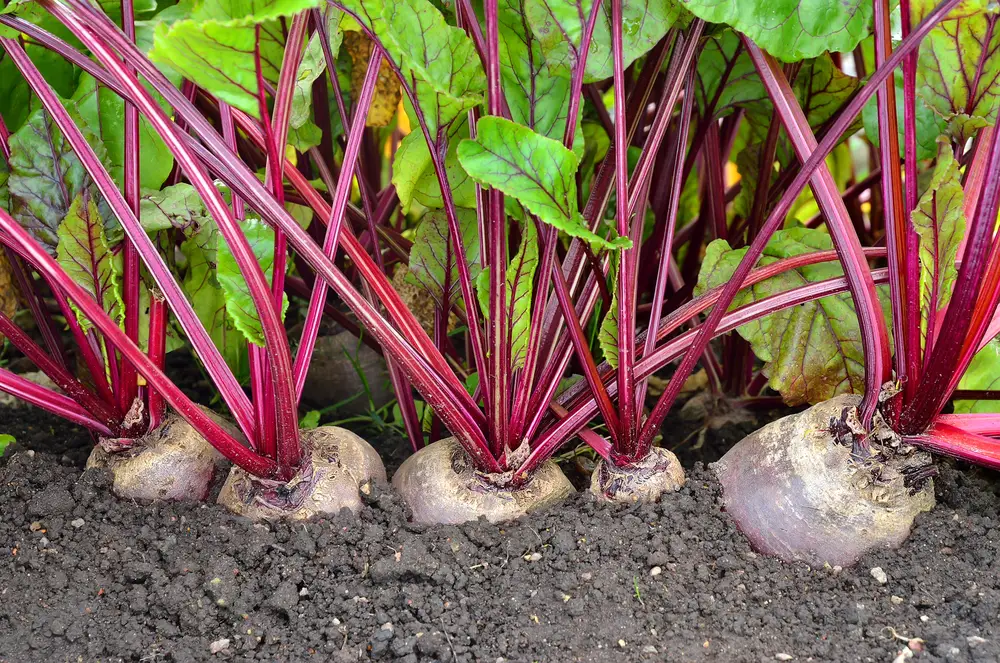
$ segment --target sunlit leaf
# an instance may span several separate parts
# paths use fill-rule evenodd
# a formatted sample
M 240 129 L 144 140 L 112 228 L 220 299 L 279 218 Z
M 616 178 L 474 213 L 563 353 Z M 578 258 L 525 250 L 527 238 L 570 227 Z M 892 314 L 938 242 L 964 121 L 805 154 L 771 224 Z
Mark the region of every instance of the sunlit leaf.
M 279 19 L 319 5 L 319 0 L 204 0 L 195 6 L 189 18 L 157 25 L 154 34 L 154 45 L 148 56 L 154 61 L 172 69 L 229 104 L 255 117 L 259 115 L 257 74 L 255 52 L 259 45 L 260 67 L 263 78 L 273 84 L 277 83 L 284 52 L 284 29 Z
M 517 200 L 543 221 L 570 235 L 611 249 L 631 246 L 629 238 L 618 237 L 608 240 L 590 230 L 578 209 L 575 174 L 579 164 L 578 157 L 559 142 L 543 136 L 526 127 L 498 117 L 488 116 L 480 119 L 477 125 L 477 139 L 463 141 L 458 148 L 459 159 L 466 172 L 482 184 L 494 187 Z
M 815 57 L 826 51 L 849 52 L 867 35 L 873 11 L 871 2 L 863 0 L 844 0 L 834 3 L 823 0 L 741 0 L 737 2 L 730 0 L 679 0 L 684 7 L 700 18 L 713 23 L 724 23 L 745 34 L 762 48 L 777 58 L 789 62 Z

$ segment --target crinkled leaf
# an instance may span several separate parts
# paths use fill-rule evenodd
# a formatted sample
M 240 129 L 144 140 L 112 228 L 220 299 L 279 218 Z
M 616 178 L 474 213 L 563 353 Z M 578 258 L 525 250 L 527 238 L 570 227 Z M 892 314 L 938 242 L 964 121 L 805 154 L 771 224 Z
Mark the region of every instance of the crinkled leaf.
M 57 261 L 70 278 L 91 296 L 111 318 L 121 322 L 124 314 L 124 304 L 121 297 L 121 278 L 120 267 L 108 244 L 103 221 L 92 196 L 85 192 L 74 199 L 66 216 L 58 228 Z M 77 316 L 82 330 L 87 331 L 93 324 L 77 310 Z
M 509 344 L 512 370 L 524 366 L 530 334 L 530 322 L 534 276 L 537 269 L 539 255 L 536 231 L 533 222 L 529 221 L 522 225 L 522 236 L 519 248 L 507 267 L 505 283 L 506 288 L 505 297 L 510 328 Z M 484 318 L 491 319 L 490 306 L 490 271 L 488 267 L 482 270 L 476 279 L 477 298 Z
M 105 164 L 116 183 L 121 187 L 124 180 L 125 126 L 124 114 L 125 102 L 115 92 L 99 86 L 93 77 L 84 74 L 72 99 L 75 109 L 94 135 L 99 138 L 107 151 L 107 160 Z M 140 116 L 139 130 L 140 186 L 149 189 L 158 189 L 167 178 L 172 170 L 174 161 L 172 154 L 158 134 L 144 117 Z
M 922 333 L 926 333 L 926 324 L 931 307 L 939 310 L 949 303 L 958 271 L 956 265 L 957 252 L 965 231 L 964 195 L 961 179 L 960 164 L 956 163 L 950 141 L 942 139 L 936 167 L 928 189 L 921 198 L 912 214 L 914 229 L 919 236 L 920 294 Z
M 834 3 L 822 0 L 679 0 L 684 7 L 700 18 L 713 23 L 724 23 L 745 34 L 762 48 L 780 60 L 792 62 L 815 57 L 826 51 L 847 52 L 852 51 L 868 33 L 873 11 L 871 2 L 864 0 L 843 0 Z
M 58 241 L 57 229 L 69 212 L 73 202 L 88 186 L 89 178 L 82 164 L 50 116 L 40 109 L 11 138 L 10 145 L 12 153 L 8 185 L 12 203 L 12 214 L 25 229 L 54 255 Z M 81 122 L 81 128 L 101 160 L 106 160 L 103 145 Z
M 957 389 L 965 390 L 995 390 L 1000 389 L 1000 339 L 994 338 L 981 350 L 974 356 L 960 382 Z M 954 410 L 955 414 L 974 413 L 995 413 L 1000 412 L 1000 400 L 984 399 L 980 400 L 954 400 Z
M 397 63 L 414 92 L 432 135 L 483 100 L 481 93 L 485 88 L 485 76 L 473 43 L 463 30 L 449 25 L 439 10 L 428 0 L 347 0 L 343 5 L 373 31 L 392 60 Z
M 558 67 L 566 77 L 578 59 L 582 37 L 592 4 L 581 0 L 525 0 L 523 12 L 540 43 L 543 51 L 553 67 Z M 687 15 L 679 5 L 671 0 L 625 0 L 622 7 L 623 29 L 623 60 L 626 67 L 653 47 L 675 23 L 687 21 Z M 613 74 L 611 31 L 611 2 L 602 3 L 601 13 L 596 22 L 586 63 L 585 82 L 591 82 L 610 78 Z
M 403 138 L 393 160 L 392 180 L 404 211 L 408 211 L 414 201 L 428 208 L 440 209 L 444 207 L 440 186 L 432 164 L 431 153 L 421 131 L 413 131 Z M 476 208 L 475 184 L 458 161 L 457 150 L 459 142 L 469 136 L 468 123 L 464 121 L 454 123 L 449 139 L 448 149 L 445 159 L 445 167 L 453 199 L 456 206 L 464 208 Z
M 144 192 L 140 199 L 140 217 L 143 228 L 149 233 L 170 229 L 186 230 L 202 223 L 207 219 L 207 210 L 200 196 L 192 185 L 185 183 L 180 183 L 161 190 Z
M 979 128 L 996 123 L 997 116 L 997 97 L 1000 92 L 1000 33 L 997 23 L 1000 13 L 996 4 L 990 0 L 964 0 L 944 19 L 934 27 L 920 45 L 916 89 L 929 106 L 949 122 L 952 135 L 961 140 L 971 137 Z M 914 26 L 937 5 L 933 0 L 916 0 L 911 4 Z
M 192 231 L 181 245 L 181 251 L 185 259 L 184 276 L 181 285 L 198 317 L 236 377 L 243 383 L 249 378 L 249 365 L 247 344 L 241 332 L 237 330 L 226 313 L 226 295 L 217 278 L 217 250 L 219 232 L 214 222 L 210 221 Z
M 458 266 L 453 242 L 449 241 L 450 233 L 446 214 L 440 210 L 434 210 L 424 215 L 416 229 L 409 258 L 409 271 L 408 278 L 425 288 L 440 306 L 446 292 L 450 301 L 454 301 L 460 287 Z M 473 279 L 477 278 L 480 268 L 480 246 L 476 212 L 459 208 L 457 217 L 465 251 L 465 259 Z
M 285 39 L 283 25 L 279 19 L 319 5 L 319 0 L 205 0 L 193 8 L 190 18 L 157 25 L 154 34 L 154 45 L 149 54 L 151 59 L 174 70 L 227 103 L 256 117 L 259 115 L 257 74 L 255 60 L 258 26 L 261 71 L 265 80 L 276 85 L 283 57 Z
M 756 356 L 765 362 L 764 371 L 772 388 L 779 392 L 788 405 L 819 402 L 841 393 L 863 391 L 864 375 L 862 338 L 851 294 L 843 293 L 782 310 L 738 327 L 739 334 L 750 343 Z M 737 308 L 808 283 L 836 277 L 843 273 L 838 263 L 822 263 L 786 272 L 739 292 L 730 308 Z M 777 232 L 765 249 L 760 265 L 766 265 L 779 259 L 832 248 L 830 237 L 820 230 L 796 228 Z M 723 285 L 730 280 L 746 249 L 732 250 L 724 240 L 714 240 L 707 248 L 694 295 L 699 295 L 707 289 Z
M 476 140 L 465 140 L 459 145 L 458 155 L 463 168 L 478 182 L 495 188 L 516 199 L 529 211 L 545 222 L 568 234 L 608 248 L 619 248 L 631 246 L 630 239 L 623 237 L 613 237 L 610 241 L 590 230 L 578 209 L 575 175 L 579 162 L 578 157 L 559 142 L 543 136 L 526 127 L 502 118 L 490 116 L 479 119 Z
M 241 331 L 249 342 L 264 347 L 264 337 L 259 314 L 251 296 L 249 288 L 228 245 L 220 233 L 217 239 L 217 278 L 226 296 L 226 311 L 236 328 Z M 269 283 L 273 274 L 274 252 L 274 232 L 269 226 L 258 220 L 249 219 L 242 224 L 242 229 Z M 283 296 L 282 318 L 287 310 L 288 304 L 287 296 Z

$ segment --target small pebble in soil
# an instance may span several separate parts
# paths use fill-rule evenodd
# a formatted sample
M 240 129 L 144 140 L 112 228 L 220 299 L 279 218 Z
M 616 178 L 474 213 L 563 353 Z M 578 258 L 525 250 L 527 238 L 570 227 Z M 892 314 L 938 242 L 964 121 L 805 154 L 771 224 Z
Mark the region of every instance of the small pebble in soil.
M 890 601 L 895 605 L 900 605 L 904 602 L 904 598 L 894 595 L 890 597 Z
M 541 553 L 535 552 L 529 555 L 525 555 L 524 560 L 532 562 L 536 562 L 542 559 Z
M 76 529 L 82 528 L 85 524 L 85 520 L 82 518 L 78 518 L 71 521 L 70 525 Z
M 782 653 L 775 654 L 774 659 L 781 661 L 791 661 L 794 657 L 787 653 Z
M 625 648 L 627 644 L 625 640 L 623 639 L 619 639 L 618 642 L 619 647 L 624 648 Z
M 873 567 L 870 571 L 871 576 L 880 584 L 885 585 L 888 581 L 888 577 L 885 571 L 880 567 Z
M 656 576 L 660 575 L 662 572 L 662 568 L 659 566 L 655 566 L 650 570 L 650 574 L 655 577 Z
M 217 654 L 225 651 L 229 648 L 230 644 L 230 639 L 226 638 L 222 638 L 215 641 L 210 644 L 210 652 L 213 654 Z

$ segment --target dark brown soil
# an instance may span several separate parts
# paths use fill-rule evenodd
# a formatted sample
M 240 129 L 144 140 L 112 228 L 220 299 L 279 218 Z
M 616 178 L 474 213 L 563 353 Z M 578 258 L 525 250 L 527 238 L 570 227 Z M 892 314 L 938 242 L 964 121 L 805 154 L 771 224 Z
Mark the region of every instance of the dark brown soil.
M 937 485 L 940 506 L 920 519 L 903 549 L 870 554 L 853 569 L 812 571 L 755 555 L 718 507 L 718 487 L 701 464 L 689 468 L 689 482 L 681 492 L 654 506 L 606 507 L 579 495 L 560 508 L 500 526 L 479 522 L 457 527 L 424 527 L 408 524 L 404 509 L 388 490 L 375 492 L 364 512 L 306 524 L 252 524 L 211 505 L 132 504 L 110 497 L 106 475 L 79 469 L 88 436 L 27 408 L 0 409 L 0 432 L 18 435 L 20 450 L 0 464 L 0 660 L 13 662 L 266 660 L 271 661 L 632 661 L 899 661 L 909 638 L 917 661 L 997 661 L 1000 657 L 1000 502 L 997 475 L 944 464 Z M 710 457 L 726 443 L 713 433 L 700 448 Z M 870 573 L 879 566 L 889 578 L 882 585 Z

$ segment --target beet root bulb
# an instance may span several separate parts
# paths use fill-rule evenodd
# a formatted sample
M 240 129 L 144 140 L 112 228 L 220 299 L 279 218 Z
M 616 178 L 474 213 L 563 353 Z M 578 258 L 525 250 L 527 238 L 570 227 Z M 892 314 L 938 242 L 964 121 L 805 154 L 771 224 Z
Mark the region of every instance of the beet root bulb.
M 620 466 L 602 459 L 596 464 L 591 479 L 590 491 L 599 499 L 604 501 L 633 503 L 638 502 L 649 503 L 656 502 L 662 495 L 675 492 L 683 486 L 685 479 L 683 470 L 676 456 L 666 448 L 653 447 L 643 460 L 628 466 Z
M 288 519 L 302 520 L 318 516 L 337 514 L 343 507 L 357 513 L 363 506 L 362 492 L 370 492 L 372 482 L 387 484 L 385 469 L 376 451 L 364 440 L 348 430 L 333 426 L 324 426 L 301 431 L 300 436 L 304 460 L 297 474 L 285 482 L 257 478 L 238 467 L 232 468 L 217 501 L 234 513 L 256 520 Z
M 110 472 L 113 479 L 112 490 L 118 496 L 126 499 L 175 501 L 188 500 L 199 501 L 207 499 L 216 473 L 225 470 L 229 462 L 218 452 L 187 421 L 171 411 L 164 418 L 161 424 L 142 437 L 133 440 L 117 439 L 101 439 L 88 458 L 87 468 L 103 468 Z M 242 439 L 242 434 L 231 424 L 214 413 L 208 413 L 238 439 Z
M 860 400 L 856 395 L 842 395 L 774 422 L 743 439 L 713 466 L 723 487 L 723 506 L 756 550 L 789 561 L 802 561 L 813 567 L 851 565 L 870 549 L 898 547 L 909 535 L 915 516 L 934 507 L 933 484 L 927 477 L 933 474 L 929 455 L 902 444 L 885 428 L 869 437 L 869 451 L 862 453 L 852 447 L 851 435 L 843 435 L 844 422 L 855 412 Z
M 433 443 L 415 453 L 404 462 L 393 476 L 392 485 L 411 509 L 413 522 L 433 524 L 457 524 L 478 519 L 481 515 L 493 523 L 510 520 L 560 502 L 575 490 L 555 462 L 547 461 L 521 486 L 512 486 L 508 477 L 482 474 L 476 471 L 466 452 L 455 438 L 448 438 Z

